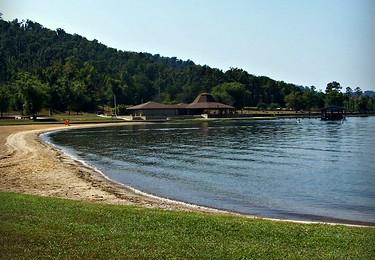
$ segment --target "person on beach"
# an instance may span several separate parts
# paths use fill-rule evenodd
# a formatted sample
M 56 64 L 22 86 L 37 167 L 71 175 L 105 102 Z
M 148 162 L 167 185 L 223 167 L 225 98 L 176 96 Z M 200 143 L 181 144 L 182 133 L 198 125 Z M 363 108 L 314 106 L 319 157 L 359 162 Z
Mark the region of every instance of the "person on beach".
M 70 126 L 70 122 L 69 119 L 65 119 L 64 122 L 65 126 Z

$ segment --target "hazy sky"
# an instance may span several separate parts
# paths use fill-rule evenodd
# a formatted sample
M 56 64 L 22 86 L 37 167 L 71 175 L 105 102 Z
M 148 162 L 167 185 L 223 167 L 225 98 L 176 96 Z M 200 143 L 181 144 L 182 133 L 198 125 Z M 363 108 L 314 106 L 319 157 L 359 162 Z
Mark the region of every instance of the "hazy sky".
M 140 51 L 192 60 L 198 64 L 204 64 L 226 70 L 230 67 L 242 68 L 255 75 L 265 75 L 275 79 L 307 86 L 314 85 L 323 90 L 327 83 L 334 80 L 340 82 L 343 87 L 349 86 L 375 90 L 375 0 L 270 0 L 266 1 L 234 0 L 117 0 L 104 0 L 100 1 L 88 0 L 21 0 L 0 0 L 0 9 L 4 20 L 29 19 L 37 22 L 51 29 L 61 28 L 70 33 L 77 33 L 91 40 L 95 39 L 109 46 L 123 50 Z

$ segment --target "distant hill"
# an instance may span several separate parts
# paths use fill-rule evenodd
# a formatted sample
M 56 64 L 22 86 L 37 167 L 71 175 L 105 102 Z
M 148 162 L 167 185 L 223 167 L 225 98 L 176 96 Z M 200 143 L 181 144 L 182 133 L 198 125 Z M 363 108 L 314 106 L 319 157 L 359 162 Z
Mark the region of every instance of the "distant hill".
M 209 92 L 217 85 L 228 82 L 237 82 L 243 84 L 250 94 L 244 105 L 251 106 L 256 106 L 259 102 L 284 104 L 284 96 L 300 86 L 277 81 L 263 76 L 254 76 L 243 70 L 234 68 L 225 72 L 208 66 L 197 65 L 191 60 L 184 61 L 175 57 L 169 58 L 156 55 L 117 50 L 103 45 L 96 40 L 90 41 L 80 35 L 67 33 L 62 29 L 50 30 L 35 22 L 31 21 L 21 22 L 17 20 L 9 22 L 0 20 L 0 82 L 15 81 L 18 72 L 29 72 L 50 86 L 54 85 L 58 88 L 72 88 L 72 86 L 62 86 L 66 83 L 81 82 L 85 92 L 92 97 L 88 101 L 90 107 L 109 102 L 112 98 L 112 92 L 116 94 L 119 103 L 134 104 L 151 100 L 160 100 L 166 102 L 190 102 L 199 92 Z
M 366 96 L 371 97 L 375 97 L 375 91 L 373 91 L 367 90 L 366 92 L 365 90 L 363 94 Z

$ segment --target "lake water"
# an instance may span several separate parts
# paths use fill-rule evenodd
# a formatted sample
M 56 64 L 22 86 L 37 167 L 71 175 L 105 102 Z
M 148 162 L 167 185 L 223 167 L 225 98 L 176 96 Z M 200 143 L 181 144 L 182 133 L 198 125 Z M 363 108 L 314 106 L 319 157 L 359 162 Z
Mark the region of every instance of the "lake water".
M 48 138 L 66 151 L 102 171 L 110 178 L 148 193 L 172 199 L 231 211 L 262 216 L 300 220 L 357 221 L 375 223 L 375 117 L 352 118 L 345 121 L 330 122 L 317 119 L 297 119 L 221 121 L 173 124 L 154 124 L 129 126 L 81 129 L 51 133 Z

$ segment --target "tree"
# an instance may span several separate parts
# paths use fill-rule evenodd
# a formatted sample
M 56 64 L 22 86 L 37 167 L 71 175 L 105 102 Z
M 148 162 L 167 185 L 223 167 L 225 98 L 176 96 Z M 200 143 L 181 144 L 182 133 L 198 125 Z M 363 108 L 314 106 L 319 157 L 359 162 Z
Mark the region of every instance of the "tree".
M 351 97 L 353 95 L 353 91 L 351 87 L 347 87 L 346 90 L 346 94 L 345 92 L 346 96 Z
M 320 104 L 322 103 L 321 100 L 319 93 L 316 91 L 314 90 L 317 89 L 313 86 L 309 87 L 311 88 L 306 88 L 303 93 L 302 96 L 302 104 L 303 108 L 309 110 L 309 111 L 312 109 L 317 109 L 321 107 L 322 106 L 324 106 Z
M 327 84 L 326 91 L 326 106 L 330 106 L 333 105 L 337 106 L 341 106 L 343 105 L 344 97 L 342 93 L 340 92 L 342 88 L 339 82 L 334 81 L 332 82 Z
M 70 89 L 70 93 L 68 103 L 68 107 L 69 111 L 74 111 L 78 114 L 80 112 L 85 109 L 85 107 L 89 101 L 89 97 L 86 92 L 87 90 L 84 84 L 80 81 L 77 80 L 72 82 L 72 85 Z
M 328 83 L 326 89 L 326 93 L 335 92 L 339 92 L 342 88 L 340 84 L 341 83 L 339 83 L 335 81 Z
M 358 111 L 362 113 L 367 113 L 370 109 L 370 101 L 368 96 L 361 96 L 358 101 L 357 107 L 358 105 Z
M 249 104 L 249 101 L 251 97 L 251 94 L 249 90 L 247 90 L 243 84 L 236 82 L 232 82 L 230 83 L 224 83 L 216 86 L 211 90 L 212 94 L 217 100 L 226 104 L 232 105 L 236 107 L 237 108 L 241 108 Z
M 348 111 L 352 111 L 354 106 L 353 97 L 353 91 L 351 87 L 346 87 L 345 98 L 346 108 Z
M 17 75 L 16 86 L 19 93 L 22 99 L 23 103 L 23 109 L 25 114 L 31 114 L 35 121 L 37 114 L 41 109 L 48 99 L 48 89 L 47 85 L 42 83 L 34 76 L 28 73 L 18 73 Z
M 359 97 L 363 94 L 363 93 L 360 87 L 356 87 L 354 91 L 356 96 Z
M 304 107 L 303 102 L 302 93 L 300 92 L 293 92 L 285 96 L 285 102 L 288 108 L 291 108 L 297 111 L 302 109 Z
M 10 92 L 8 88 L 8 86 L 4 85 L 0 85 L 0 116 L 3 117 L 3 113 L 8 111 L 10 103 L 10 99 L 11 97 Z
M 48 89 L 48 97 L 49 97 L 45 104 L 48 108 L 50 117 L 55 111 L 55 110 L 62 111 L 64 111 L 66 107 L 66 102 L 62 102 L 67 99 L 66 91 L 67 90 L 62 87 L 56 83 L 57 84 L 50 85 Z

